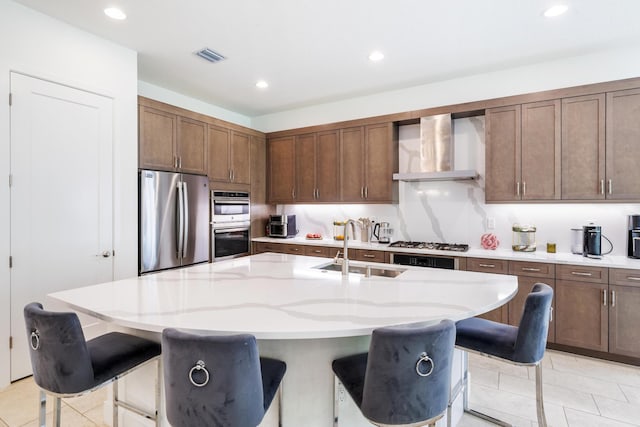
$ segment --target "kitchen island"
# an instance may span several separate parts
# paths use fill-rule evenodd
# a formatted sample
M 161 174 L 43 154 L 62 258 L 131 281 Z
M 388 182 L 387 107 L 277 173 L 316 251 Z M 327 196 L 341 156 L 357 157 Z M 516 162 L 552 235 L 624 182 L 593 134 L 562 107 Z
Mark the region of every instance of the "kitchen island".
M 514 276 L 423 268 L 401 267 L 404 271 L 396 277 L 366 276 L 359 274 L 341 275 L 340 271 L 327 271 L 313 267 L 326 264 L 331 260 L 311 257 L 267 253 L 259 255 L 210 264 L 206 264 L 55 293 L 48 297 L 79 312 L 101 319 L 113 327 L 160 339 L 160 333 L 167 326 L 205 333 L 222 334 L 251 333 L 258 339 L 261 355 L 283 359 L 288 365 L 283 384 L 282 426 L 332 426 L 333 378 L 330 363 L 335 358 L 367 350 L 370 332 L 375 328 L 390 325 L 431 323 L 446 318 L 458 320 L 489 311 L 509 301 L 517 291 L 517 280 Z M 400 267 L 381 264 L 369 264 L 386 271 Z M 272 417 L 268 417 L 262 425 L 271 425 Z M 345 422 L 345 426 L 354 427 L 360 423 Z

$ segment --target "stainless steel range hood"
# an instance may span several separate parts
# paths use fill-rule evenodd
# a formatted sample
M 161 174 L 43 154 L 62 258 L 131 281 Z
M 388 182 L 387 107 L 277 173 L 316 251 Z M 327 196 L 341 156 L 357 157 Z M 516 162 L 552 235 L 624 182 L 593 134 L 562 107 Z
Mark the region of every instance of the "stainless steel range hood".
M 454 170 L 454 142 L 452 136 L 452 119 L 450 113 L 420 118 L 420 137 L 418 141 L 401 142 L 400 153 L 400 172 L 393 175 L 393 180 L 410 181 L 476 180 L 478 173 L 474 170 Z

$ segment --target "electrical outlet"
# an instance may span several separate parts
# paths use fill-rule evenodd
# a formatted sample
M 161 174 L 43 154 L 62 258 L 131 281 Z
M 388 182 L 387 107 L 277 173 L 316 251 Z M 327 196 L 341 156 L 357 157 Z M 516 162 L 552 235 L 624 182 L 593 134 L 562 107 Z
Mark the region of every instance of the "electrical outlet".
M 493 217 L 488 217 L 486 220 L 487 229 L 493 230 L 494 228 L 495 230 L 495 218 Z

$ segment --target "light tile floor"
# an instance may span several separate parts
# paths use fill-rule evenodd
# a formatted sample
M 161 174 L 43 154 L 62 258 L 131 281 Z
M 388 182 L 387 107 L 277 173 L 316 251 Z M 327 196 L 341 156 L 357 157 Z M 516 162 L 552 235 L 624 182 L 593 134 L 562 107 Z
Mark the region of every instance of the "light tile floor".
M 621 427 L 640 426 L 640 368 L 636 367 L 548 350 L 543 361 L 543 377 L 546 415 L 550 427 Z M 502 419 L 519 427 L 537 427 L 535 404 L 535 372 L 534 368 L 518 367 L 477 355 L 470 355 L 471 389 L 471 407 Z M 30 377 L 13 384 L 0 392 L 0 427 L 37 426 L 38 390 Z M 82 397 L 63 400 L 62 413 L 63 425 L 73 427 L 103 427 L 103 403 L 107 396 L 104 389 Z M 485 427 L 493 425 L 465 414 L 458 427 Z M 47 425 L 51 425 L 51 403 L 49 406 Z

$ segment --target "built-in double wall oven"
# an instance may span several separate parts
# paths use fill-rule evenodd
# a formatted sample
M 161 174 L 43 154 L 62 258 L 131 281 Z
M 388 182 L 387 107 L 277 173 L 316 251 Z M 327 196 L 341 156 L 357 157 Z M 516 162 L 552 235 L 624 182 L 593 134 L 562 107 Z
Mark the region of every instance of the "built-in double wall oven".
M 211 258 L 212 262 L 248 255 L 250 251 L 250 201 L 248 192 L 225 191 L 211 190 Z

